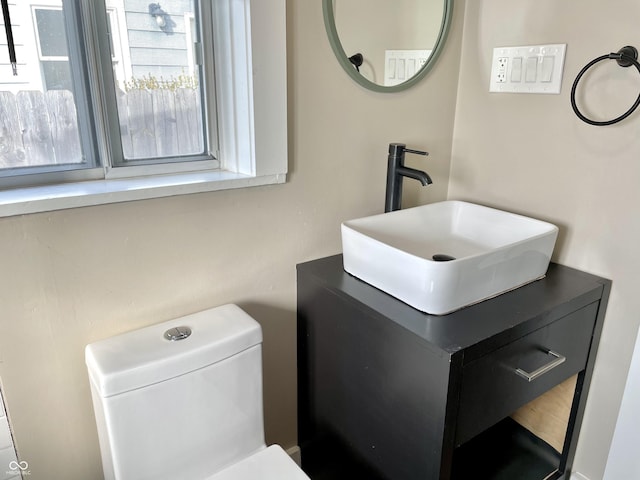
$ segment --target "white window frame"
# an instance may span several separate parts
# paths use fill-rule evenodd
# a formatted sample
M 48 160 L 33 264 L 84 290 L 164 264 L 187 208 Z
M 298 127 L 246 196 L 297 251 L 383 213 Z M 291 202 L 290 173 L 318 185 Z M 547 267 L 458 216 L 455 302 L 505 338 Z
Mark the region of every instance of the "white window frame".
M 155 169 L 147 167 L 124 167 L 140 170 L 127 178 L 108 177 L 97 180 L 12 189 L 0 191 L 0 216 L 7 216 L 102 204 L 261 185 L 284 183 L 286 179 L 288 155 L 287 144 L 286 11 L 285 0 L 217 0 L 225 5 L 217 12 L 212 24 L 203 26 L 216 27 L 215 41 L 230 41 L 230 55 L 218 52 L 215 58 L 215 68 L 226 73 L 217 77 L 216 101 L 218 105 L 221 169 L 207 170 L 149 173 Z M 213 32 L 204 30 L 204 38 L 212 38 Z M 219 37 L 225 31 L 226 37 Z
M 190 13 L 185 13 L 183 17 L 184 22 L 185 26 L 185 37 L 188 39 L 187 48 L 189 75 L 193 75 L 196 67 L 199 63 L 196 59 L 196 46 L 193 41 L 193 30 L 192 23 L 195 22 L 195 16 Z
M 118 0 L 117 8 L 112 1 L 106 0 L 107 18 L 109 22 L 109 27 L 112 37 L 112 42 L 115 52 L 112 52 L 112 61 L 120 73 L 122 81 L 127 81 L 132 77 L 131 58 L 130 59 L 128 37 L 126 33 L 123 34 L 123 26 L 126 26 L 126 18 L 124 10 L 124 1 Z M 117 77 L 116 82 L 121 81 Z

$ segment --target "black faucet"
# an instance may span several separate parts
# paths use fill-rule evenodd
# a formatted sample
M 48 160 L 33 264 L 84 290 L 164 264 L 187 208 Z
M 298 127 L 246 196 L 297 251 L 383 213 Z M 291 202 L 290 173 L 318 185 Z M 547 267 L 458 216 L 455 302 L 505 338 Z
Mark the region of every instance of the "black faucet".
M 385 212 L 389 212 L 401 209 L 403 177 L 409 177 L 419 181 L 425 186 L 432 183 L 431 177 L 425 172 L 404 166 L 404 159 L 405 153 L 410 153 L 422 155 L 429 155 L 424 151 L 420 151 L 406 148 L 406 145 L 401 143 L 390 143 L 389 148 L 386 195 L 385 204 Z

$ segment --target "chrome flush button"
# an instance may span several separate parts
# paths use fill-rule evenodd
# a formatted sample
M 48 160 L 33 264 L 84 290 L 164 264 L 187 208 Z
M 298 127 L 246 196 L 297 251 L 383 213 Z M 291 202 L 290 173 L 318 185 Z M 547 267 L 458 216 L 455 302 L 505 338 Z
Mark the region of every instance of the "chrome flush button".
M 164 334 L 165 339 L 172 341 L 177 341 L 185 339 L 190 336 L 192 332 L 190 328 L 185 326 L 182 326 L 173 328 L 167 330 Z

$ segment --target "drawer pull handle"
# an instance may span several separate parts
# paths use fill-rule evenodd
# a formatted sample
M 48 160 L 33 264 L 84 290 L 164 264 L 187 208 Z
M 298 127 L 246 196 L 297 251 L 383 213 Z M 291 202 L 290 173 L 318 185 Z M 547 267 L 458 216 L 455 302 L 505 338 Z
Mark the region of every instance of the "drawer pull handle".
M 515 372 L 520 376 L 530 382 L 543 375 L 566 361 L 566 357 L 555 352 L 547 349 L 546 353 L 550 356 L 555 358 L 552 361 L 542 366 L 534 371 L 530 373 L 523 370 L 518 367 Z

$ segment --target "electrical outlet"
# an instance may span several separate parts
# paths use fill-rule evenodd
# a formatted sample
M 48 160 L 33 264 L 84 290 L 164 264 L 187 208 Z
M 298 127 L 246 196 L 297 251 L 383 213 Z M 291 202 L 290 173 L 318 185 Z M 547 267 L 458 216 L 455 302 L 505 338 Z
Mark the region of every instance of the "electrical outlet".
M 508 61 L 508 57 L 498 57 L 497 60 L 497 73 L 495 78 L 498 83 L 502 83 L 506 82 L 506 76 Z
M 495 82 L 502 83 L 506 82 L 507 69 L 508 61 L 508 57 L 498 57 L 496 61 L 495 70 L 496 71 L 495 78 Z

